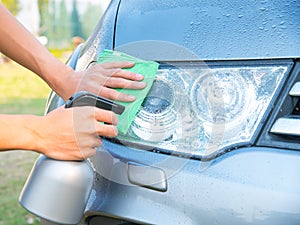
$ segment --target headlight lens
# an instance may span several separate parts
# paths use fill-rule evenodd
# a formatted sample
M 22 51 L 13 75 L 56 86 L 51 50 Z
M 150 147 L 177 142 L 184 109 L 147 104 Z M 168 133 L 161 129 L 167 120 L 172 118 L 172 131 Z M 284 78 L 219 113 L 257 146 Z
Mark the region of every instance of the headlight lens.
M 118 140 L 126 144 L 131 143 L 149 148 L 157 148 L 161 151 L 175 152 L 179 154 L 185 154 L 202 157 L 208 156 L 221 150 L 250 142 L 279 86 L 287 74 L 288 66 L 284 65 L 273 65 L 259 66 L 255 65 L 245 66 L 217 66 L 207 67 L 192 65 L 179 67 L 175 66 L 163 66 L 159 71 L 152 87 L 130 127 L 127 134 L 117 136 Z
M 165 81 L 167 80 L 157 79 L 151 91 L 143 103 L 142 108 L 137 115 L 134 120 L 131 127 L 131 131 L 138 137 L 143 140 L 151 141 L 155 142 L 162 141 L 166 139 L 174 133 L 177 126 L 178 121 L 177 114 L 174 110 L 172 106 L 174 102 L 174 89 Z

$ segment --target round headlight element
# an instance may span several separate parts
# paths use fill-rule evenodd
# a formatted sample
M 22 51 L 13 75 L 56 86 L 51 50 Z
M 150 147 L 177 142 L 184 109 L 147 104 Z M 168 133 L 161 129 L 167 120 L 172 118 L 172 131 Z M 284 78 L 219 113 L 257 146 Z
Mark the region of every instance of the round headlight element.
M 177 120 L 177 115 L 172 108 L 174 101 L 174 92 L 172 88 L 166 81 L 162 80 L 155 80 L 153 85 L 148 95 L 144 101 L 140 110 L 136 116 L 132 124 L 131 128 L 134 134 L 140 138 L 147 141 L 157 142 L 162 141 L 170 137 L 174 132 L 176 128 L 178 119 Z
M 253 64 L 246 65 L 228 66 L 213 65 L 209 68 L 195 62 L 184 64 L 179 67 L 172 66 L 160 69 L 157 74 L 156 79 L 149 93 L 129 129 L 127 135 L 117 137 L 129 143 L 134 143 L 145 149 L 159 149 L 160 152 L 164 151 L 189 156 L 210 156 L 226 149 L 235 147 L 250 143 L 266 112 L 280 84 L 286 77 L 288 67 L 284 65 L 270 65 L 264 66 Z
M 255 97 L 255 89 L 252 82 L 249 78 L 249 76 L 245 77 L 241 76 L 241 72 L 239 68 L 232 68 L 229 70 L 225 68 L 211 69 L 199 76 L 192 88 L 191 93 L 191 97 L 193 105 L 198 113 L 199 118 L 203 123 L 203 127 L 210 140 L 210 143 L 218 145 L 227 141 L 229 141 L 241 135 L 245 130 L 244 128 L 246 124 L 242 121 L 246 121 L 249 114 L 249 108 Z
M 247 84 L 245 79 L 240 76 L 236 73 L 231 73 L 224 71 L 220 70 L 216 71 L 211 70 L 210 72 L 205 73 L 196 80 L 192 88 L 191 94 L 191 98 L 194 106 L 197 110 L 199 116 L 201 120 L 213 123 L 227 123 L 232 121 L 241 116 L 246 109 L 245 108 L 247 102 L 247 98 L 251 98 L 252 93 L 251 88 L 246 94 L 249 84 Z

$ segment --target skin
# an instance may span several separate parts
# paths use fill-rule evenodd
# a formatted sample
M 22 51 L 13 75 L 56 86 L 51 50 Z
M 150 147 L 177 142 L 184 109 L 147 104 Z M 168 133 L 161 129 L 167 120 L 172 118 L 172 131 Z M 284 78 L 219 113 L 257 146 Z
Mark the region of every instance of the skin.
M 60 160 L 78 160 L 92 156 L 96 153 L 96 148 L 102 145 L 100 136 L 115 137 L 118 132 L 116 127 L 117 121 L 117 116 L 112 112 L 92 107 L 86 107 L 68 108 L 61 107 L 44 116 L 26 115 L 10 115 L 0 114 L 0 151 L 16 150 L 20 149 L 38 152 L 52 158 Z M 133 62 L 115 62 L 96 65 L 84 71 L 75 71 L 56 58 L 27 31 L 5 7 L 0 2 L 0 34 L 1 38 L 0 47 L 0 51 L 7 56 L 21 65 L 32 71 L 45 81 L 53 90 L 65 100 L 78 91 L 85 90 L 102 96 L 110 99 L 128 102 L 134 101 L 135 97 L 117 92 L 114 88 L 120 88 L 141 89 L 146 86 L 142 75 L 123 70 L 134 66 Z

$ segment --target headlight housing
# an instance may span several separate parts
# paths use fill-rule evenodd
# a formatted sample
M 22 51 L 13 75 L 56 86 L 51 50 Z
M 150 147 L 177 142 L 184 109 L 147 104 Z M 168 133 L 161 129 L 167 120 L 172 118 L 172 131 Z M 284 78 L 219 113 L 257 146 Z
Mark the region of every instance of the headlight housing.
M 270 61 L 245 61 L 237 63 L 225 62 L 221 65 L 213 63 L 205 64 L 201 62 L 179 63 L 161 63 L 156 78 L 150 91 L 126 134 L 119 134 L 116 139 L 117 142 L 130 147 L 183 156 L 204 159 L 210 159 L 223 152 L 240 146 L 253 144 L 254 140 L 267 117 L 278 94 L 288 75 L 292 65 L 291 61 L 278 60 Z M 46 113 L 64 104 L 63 100 L 52 91 L 46 107 Z
M 183 156 L 204 158 L 241 145 L 250 144 L 263 121 L 277 92 L 288 74 L 289 64 L 282 63 L 278 64 L 256 64 L 252 62 L 241 65 L 208 65 L 201 63 L 194 63 L 182 65 L 172 65 L 166 64 L 161 66 L 151 89 L 130 127 L 126 135 L 119 134 L 117 140 L 125 145 L 134 145 L 135 147 L 149 150 L 154 149 L 162 152 L 178 154 Z

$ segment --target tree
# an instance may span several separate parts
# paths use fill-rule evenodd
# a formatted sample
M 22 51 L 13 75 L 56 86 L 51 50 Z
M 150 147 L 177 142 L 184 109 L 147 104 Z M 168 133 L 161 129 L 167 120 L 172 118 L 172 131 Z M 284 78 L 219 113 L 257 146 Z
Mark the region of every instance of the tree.
M 89 2 L 83 15 L 82 23 L 83 31 L 84 35 L 89 36 L 92 32 L 99 20 L 102 16 L 104 12 L 104 10 L 98 2 L 98 4 L 94 4 Z
M 38 0 L 38 9 L 40 18 L 39 25 L 39 34 L 42 36 L 46 36 L 47 34 L 47 22 L 49 11 L 49 6 L 48 8 L 49 2 L 49 0 Z
M 13 15 L 17 15 L 17 14 L 20 10 L 21 9 L 19 0 L 0 0 L 0 2 L 2 2 L 10 11 Z
M 72 36 L 71 37 L 70 22 L 70 15 L 66 7 L 66 2 L 63 0 L 60 1 L 58 18 L 57 36 L 56 34 L 57 39 L 62 46 L 66 47 L 71 44 Z
M 82 32 L 82 30 L 80 18 L 77 7 L 77 1 L 75 0 L 73 0 L 73 6 L 71 14 L 71 20 L 72 36 L 74 37 L 78 36 L 84 38 L 85 38 Z
M 57 22 L 57 7 L 56 2 L 55 0 L 51 0 L 50 2 L 49 0 L 49 8 L 48 12 L 49 18 L 46 22 L 47 32 L 47 37 L 49 42 L 48 47 L 52 48 L 50 47 L 56 46 L 56 41 L 57 25 L 56 20 Z

